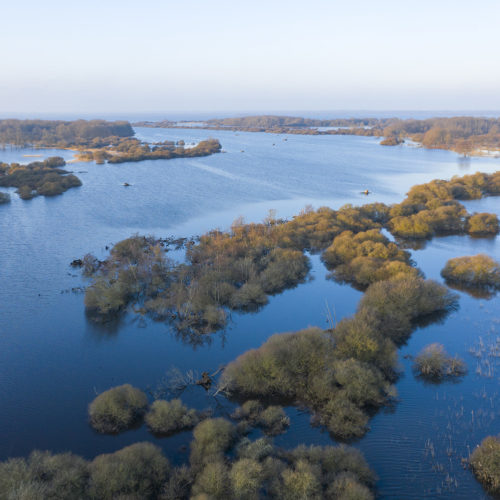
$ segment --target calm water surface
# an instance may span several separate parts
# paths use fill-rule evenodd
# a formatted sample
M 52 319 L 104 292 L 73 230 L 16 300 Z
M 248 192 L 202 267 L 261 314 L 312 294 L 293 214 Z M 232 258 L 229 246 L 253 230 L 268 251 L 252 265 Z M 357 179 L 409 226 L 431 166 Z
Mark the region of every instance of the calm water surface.
M 249 349 L 261 345 L 271 334 L 315 325 L 326 326 L 326 301 L 336 309 L 337 319 L 353 314 L 361 293 L 325 279 L 326 272 L 317 256 L 312 256 L 311 280 L 270 300 L 270 304 L 257 314 L 234 314 L 228 330 L 206 338 L 205 344 L 196 346 L 176 337 L 164 324 L 141 322 L 129 315 L 112 327 L 98 327 L 85 319 L 82 294 L 70 291 L 83 284 L 78 272 L 71 269 L 68 262 L 90 251 L 103 257 L 107 246 L 135 233 L 184 236 L 195 235 L 215 227 L 226 228 L 241 214 L 249 221 L 259 221 L 273 208 L 282 217 L 291 217 L 307 205 L 339 207 L 345 203 L 360 204 L 373 201 L 398 202 L 413 184 L 479 171 L 492 172 L 500 169 L 500 159 L 461 160 L 454 153 L 407 147 L 383 148 L 374 138 L 282 135 L 195 130 L 137 129 L 137 136 L 148 141 L 184 139 L 187 143 L 214 136 L 220 139 L 226 153 L 205 158 L 104 165 L 74 163 L 67 166 L 81 178 L 84 186 L 54 198 L 40 197 L 25 203 L 12 193 L 12 203 L 0 207 L 0 459 L 27 454 L 33 449 L 70 450 L 89 458 L 141 440 L 154 440 L 174 462 L 183 462 L 188 454 L 180 447 L 190 440 L 190 432 L 157 441 L 143 428 L 116 436 L 99 436 L 87 426 L 87 406 L 98 392 L 125 382 L 144 388 L 155 386 L 170 367 L 211 371 Z M 477 299 L 460 292 L 460 309 L 441 323 L 418 330 L 400 352 L 402 376 L 397 385 L 401 399 L 394 409 L 380 412 L 372 419 L 370 432 L 357 444 L 379 476 L 378 489 L 381 498 L 487 498 L 461 461 L 486 435 L 500 433 L 499 370 L 496 359 L 483 353 L 500 338 L 499 298 Z M 407 354 L 415 354 L 426 344 L 437 341 L 443 343 L 449 352 L 461 355 L 468 363 L 469 373 L 460 384 L 429 386 L 415 380 Z M 500 259 L 500 241 L 457 237 L 433 239 L 423 250 L 413 251 L 413 257 L 427 276 L 440 280 L 439 273 L 449 257 L 485 252 Z M 331 444 L 328 434 L 309 426 L 309 416 L 291 407 L 292 427 L 275 441 L 286 448 L 300 443 Z M 34 161 L 26 154 L 40 154 L 40 150 L 0 150 L 0 161 Z M 500 200 L 492 198 L 468 204 L 470 210 L 500 212 Z M 201 389 L 186 393 L 188 402 L 202 409 L 211 403 Z M 44 156 L 59 154 L 70 160 L 71 152 L 43 151 Z M 368 198 L 359 193 L 366 188 L 373 192 Z

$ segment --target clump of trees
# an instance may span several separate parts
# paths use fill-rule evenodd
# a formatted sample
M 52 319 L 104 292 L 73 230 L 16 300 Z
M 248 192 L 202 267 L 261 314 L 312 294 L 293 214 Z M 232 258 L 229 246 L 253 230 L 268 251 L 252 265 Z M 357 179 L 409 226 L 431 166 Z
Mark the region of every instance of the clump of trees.
M 470 216 L 463 205 L 458 200 L 480 199 L 484 196 L 496 196 L 500 194 L 500 171 L 493 174 L 477 174 L 453 178 L 449 181 L 435 180 L 428 183 L 412 187 L 408 193 L 407 198 L 401 203 L 392 206 L 390 210 L 390 219 L 387 226 L 394 235 L 405 238 L 429 238 L 435 235 L 450 234 L 463 234 L 467 232 L 476 235 L 488 235 L 498 233 L 498 220 L 494 214 L 475 214 Z
M 430 280 L 426 281 L 418 277 L 404 277 L 376 283 L 370 286 L 361 301 L 354 317 L 345 320 L 329 331 L 313 328 L 292 333 L 274 335 L 259 348 L 248 351 L 226 366 L 221 378 L 219 387 L 232 397 L 251 397 L 262 400 L 274 400 L 306 405 L 314 412 L 314 421 L 327 427 L 337 439 L 347 439 L 360 436 L 366 432 L 370 411 L 388 402 L 396 394 L 392 383 L 395 378 L 396 345 L 405 340 L 418 320 L 454 307 L 456 297 L 448 292 L 446 288 Z
M 162 435 L 167 435 L 193 428 L 200 420 L 199 412 L 184 405 L 180 399 L 174 399 L 170 401 L 162 400 L 157 400 L 153 402 L 148 412 L 145 416 L 145 421 L 150 430 L 155 434 Z
M 160 143 L 150 144 L 142 142 L 135 138 L 113 138 L 105 143 L 95 141 L 92 145 L 94 149 L 87 149 L 82 151 L 78 154 L 78 158 L 83 161 L 96 161 L 97 164 L 110 163 L 136 162 L 145 160 L 168 159 L 191 157 L 199 157 L 206 156 L 221 152 L 221 143 L 216 139 L 208 139 L 200 142 L 194 147 L 185 148 L 183 143 L 176 144 L 172 141 L 165 141 Z
M 271 405 L 266 408 L 258 401 L 254 400 L 248 400 L 240 407 L 235 410 L 232 417 L 240 422 L 240 428 L 260 427 L 266 435 L 274 436 L 285 432 L 290 424 L 290 420 L 281 406 L 275 405 Z
M 112 500 L 118 498 L 139 498 L 147 500 L 185 500 L 195 498 L 212 498 L 218 500 L 229 498 L 247 499 L 270 498 L 299 498 L 318 499 L 322 498 L 372 500 L 375 477 L 359 450 L 344 446 L 300 446 L 291 450 L 278 449 L 270 440 L 262 438 L 254 441 L 241 437 L 229 421 L 219 418 L 203 421 L 194 430 L 189 464 L 172 467 L 158 447 L 148 442 L 137 443 L 110 454 L 99 455 L 90 462 L 69 453 L 57 454 L 35 451 L 27 459 L 15 458 L 0 463 L 0 490 L 3 498 L 67 498 Z
M 483 288 L 489 290 L 496 290 L 500 289 L 500 264 L 492 258 L 484 254 L 479 254 L 472 256 L 466 256 L 449 259 L 441 272 L 441 274 L 449 284 L 453 284 L 464 285 L 469 288 Z
M 470 465 L 478 481 L 493 495 L 500 495 L 500 440 L 498 437 L 490 436 L 484 439 L 479 446 L 475 449 L 470 458 Z
M 98 395 L 88 407 L 90 423 L 95 430 L 102 433 L 117 433 L 129 429 L 141 419 L 148 405 L 148 399 L 144 392 L 128 384 L 124 384 L 110 389 Z
M 423 348 L 421 352 L 415 357 L 414 364 L 414 370 L 418 377 L 430 382 L 438 383 L 447 380 L 463 376 L 467 370 L 464 361 L 457 357 L 450 356 L 445 350 L 443 345 L 437 343 L 433 343 Z
M 377 229 L 372 230 L 355 233 L 351 231 L 345 231 L 335 238 L 332 244 L 322 253 L 322 259 L 329 269 L 333 269 L 331 276 L 338 281 L 352 283 L 361 288 L 365 288 L 372 283 L 378 281 L 406 275 L 416 276 L 420 273 L 412 266 L 409 253 L 400 249 Z
M 62 148 L 72 146 L 88 146 L 96 143 L 92 141 L 105 141 L 112 137 L 130 137 L 134 135 L 133 127 L 126 121 L 119 121 L 111 122 L 103 120 L 81 120 L 71 121 L 49 120 L 32 120 L 2 119 L 0 123 L 0 144 L 23 146 L 31 146 L 56 147 Z
M 23 199 L 27 200 L 39 195 L 44 196 L 53 196 L 61 194 L 71 188 L 81 186 L 81 181 L 74 175 L 60 168 L 66 164 L 63 158 L 59 157 L 52 157 L 42 161 L 33 162 L 26 165 L 15 163 L 8 164 L 4 163 L 0 163 L 0 186 L 7 187 L 16 187 L 18 195 Z
M 11 200 L 10 196 L 8 193 L 0 192 L 0 205 L 3 204 L 9 203 Z
M 476 213 L 469 217 L 467 230 L 469 234 L 476 236 L 481 236 L 496 235 L 500 230 L 500 226 L 498 218 L 496 214 L 488 213 Z

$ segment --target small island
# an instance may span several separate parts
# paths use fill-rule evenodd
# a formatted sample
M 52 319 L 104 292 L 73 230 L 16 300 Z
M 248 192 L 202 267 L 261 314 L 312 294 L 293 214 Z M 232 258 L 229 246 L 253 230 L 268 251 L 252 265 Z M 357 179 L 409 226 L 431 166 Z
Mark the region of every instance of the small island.
M 453 258 L 448 261 L 441 272 L 447 283 L 462 285 L 468 288 L 478 288 L 492 291 L 500 289 L 500 263 L 489 256 L 484 254 L 479 254 L 472 256 L 468 256 Z
M 81 182 L 79 178 L 65 170 L 59 168 L 66 165 L 65 159 L 58 157 L 51 157 L 46 160 L 34 162 L 24 165 L 17 163 L 8 164 L 4 163 L 0 163 L 0 186 L 5 187 L 16 187 L 18 195 L 23 199 L 26 200 L 39 196 L 53 196 L 61 194 L 71 188 L 81 186 Z M 9 195 L 3 195 L 0 199 L 4 198 Z
M 0 121 L 0 145 L 7 146 L 67 149 L 77 151 L 76 159 L 82 161 L 95 161 L 99 164 L 108 163 L 136 162 L 144 160 L 166 159 L 207 156 L 221 151 L 221 145 L 217 139 L 208 139 L 200 142 L 193 147 L 186 147 L 183 141 L 176 142 L 167 141 L 150 144 L 145 143 L 134 137 L 135 133 L 129 121 L 80 120 L 72 121 L 48 120 L 24 120 L 6 119 Z

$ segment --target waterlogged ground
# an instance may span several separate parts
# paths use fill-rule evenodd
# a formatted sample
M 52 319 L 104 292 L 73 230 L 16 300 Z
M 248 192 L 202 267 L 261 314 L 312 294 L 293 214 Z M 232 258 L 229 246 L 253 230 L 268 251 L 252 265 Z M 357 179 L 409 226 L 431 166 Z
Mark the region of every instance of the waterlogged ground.
M 86 321 L 82 294 L 75 290 L 83 284 L 79 274 L 69 267 L 69 262 L 89 251 L 103 256 L 107 246 L 136 232 L 161 236 L 198 234 L 214 227 L 227 228 L 233 219 L 242 214 L 249 221 L 262 219 L 272 208 L 282 217 L 290 217 L 306 205 L 338 207 L 345 203 L 399 202 L 412 184 L 479 171 L 492 172 L 500 169 L 500 160 L 486 159 L 461 160 L 454 153 L 401 146 L 394 148 L 381 147 L 373 138 L 349 137 L 293 136 L 196 130 L 137 129 L 138 137 L 153 141 L 184 139 L 188 144 L 213 135 L 221 140 L 225 153 L 199 159 L 184 159 L 101 166 L 90 163 L 75 163 L 68 165 L 82 180 L 83 186 L 54 198 L 39 197 L 25 203 L 12 192 L 12 203 L 0 207 L 0 459 L 27 454 L 35 448 L 75 452 L 89 458 L 141 440 L 155 440 L 176 463 L 186 459 L 190 432 L 160 440 L 151 437 L 144 427 L 118 436 L 96 435 L 87 424 L 87 406 L 97 393 L 126 381 L 141 388 L 155 387 L 170 367 L 212 371 L 250 348 L 259 346 L 273 333 L 299 329 L 311 325 L 327 326 L 326 301 L 338 320 L 353 313 L 361 293 L 325 279 L 326 272 L 317 256 L 312 256 L 312 280 L 271 299 L 269 305 L 257 314 L 233 314 L 229 330 L 214 335 L 196 347 L 171 333 L 166 326 L 126 317 L 117 325 L 102 327 Z M 461 460 L 487 435 L 500 433 L 500 298 L 478 299 L 460 291 L 460 308 L 441 323 L 418 330 L 400 353 L 402 376 L 397 385 L 401 399 L 393 409 L 378 413 L 371 422 L 371 431 L 357 444 L 379 476 L 378 489 L 381 498 L 487 498 Z M 431 386 L 415 380 L 408 355 L 415 355 L 424 345 L 437 341 L 466 360 L 470 372 L 460 383 Z M 440 280 L 439 273 L 448 258 L 484 252 L 500 259 L 500 241 L 457 237 L 437 238 L 412 255 L 426 276 Z M 329 435 L 309 425 L 309 415 L 291 407 L 292 424 L 289 432 L 275 439 L 278 444 L 289 448 L 299 443 L 331 444 Z M 25 154 L 40 154 L 40 150 L 0 150 L 0 161 L 34 161 Z M 184 394 L 187 402 L 200 408 L 214 404 L 199 387 Z M 500 212 L 500 198 L 467 203 L 470 210 Z M 373 192 L 369 197 L 359 194 L 365 188 Z M 69 160 L 72 153 L 65 151 L 60 154 Z

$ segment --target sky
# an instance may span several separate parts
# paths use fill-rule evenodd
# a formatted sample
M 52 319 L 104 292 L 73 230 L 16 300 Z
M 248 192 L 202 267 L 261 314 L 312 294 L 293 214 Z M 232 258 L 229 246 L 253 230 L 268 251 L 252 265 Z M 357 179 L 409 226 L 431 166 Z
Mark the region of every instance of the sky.
M 72 0 L 1 0 L 0 116 L 18 113 L 114 113 L 176 111 L 180 112 L 361 109 L 366 110 L 500 110 L 500 0 L 422 0 L 415 2 L 400 0 L 266 0 L 229 1 L 223 0 Z

